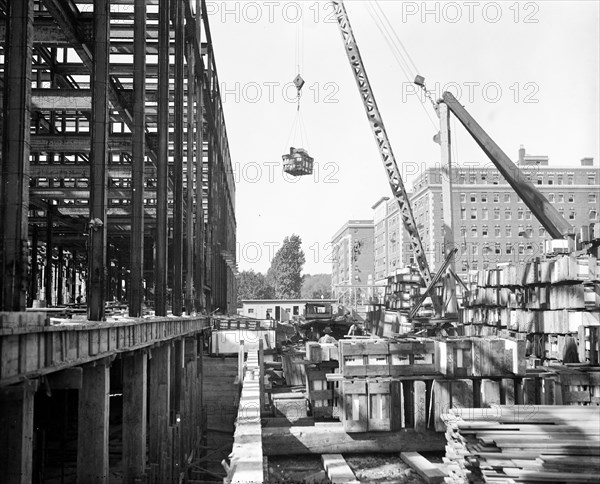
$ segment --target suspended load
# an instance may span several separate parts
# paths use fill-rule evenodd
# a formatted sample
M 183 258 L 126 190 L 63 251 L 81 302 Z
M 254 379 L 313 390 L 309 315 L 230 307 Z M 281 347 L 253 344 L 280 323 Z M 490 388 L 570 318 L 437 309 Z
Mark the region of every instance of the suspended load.
M 290 153 L 282 155 L 283 165 L 283 171 L 294 176 L 298 176 L 309 175 L 313 173 L 313 158 L 309 156 L 306 149 L 290 147 Z M 307 139 L 300 109 L 301 90 L 305 83 L 304 78 L 299 74 L 294 78 L 293 82 L 297 90 L 297 104 L 296 117 L 288 141 L 288 145 L 297 143 L 304 146 L 307 144 Z
M 290 153 L 282 156 L 283 162 L 283 169 L 285 172 L 295 176 L 310 175 L 313 171 L 313 158 L 309 156 L 308 152 L 301 148 L 290 147 Z

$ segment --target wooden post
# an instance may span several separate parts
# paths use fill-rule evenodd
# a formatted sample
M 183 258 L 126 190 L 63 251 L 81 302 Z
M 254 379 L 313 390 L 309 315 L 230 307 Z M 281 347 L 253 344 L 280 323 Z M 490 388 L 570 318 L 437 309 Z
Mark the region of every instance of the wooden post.
M 167 448 L 168 442 L 165 442 L 169 420 L 170 408 L 171 346 L 170 344 L 164 344 L 161 346 L 157 347 L 152 350 L 150 362 L 149 407 L 148 444 L 149 442 L 148 457 L 150 464 L 158 464 L 161 470 L 164 464 L 162 461 L 162 454 Z
M 127 484 L 132 484 L 141 477 L 145 470 L 147 423 L 147 354 L 143 351 L 137 351 L 123 359 L 123 458 L 122 462 L 123 482 Z
M 77 482 L 96 483 L 108 483 L 109 473 L 108 443 L 109 433 L 109 400 L 110 378 L 110 365 L 104 360 L 96 364 L 83 366 L 82 388 L 79 393 L 78 428 L 77 471 Z
M 258 362 L 259 376 L 258 374 L 259 382 L 259 386 L 260 396 L 259 394 L 260 411 L 262 412 L 264 408 L 264 390 L 265 392 L 264 385 L 264 341 L 260 335 L 259 343 L 258 358 Z
M 2 482 L 9 484 L 24 484 L 32 482 L 33 434 L 34 400 L 34 395 L 37 388 L 37 380 L 29 380 L 25 383 L 18 385 L 0 388 L 0 426 L 1 430 L 0 435 L 0 472 Z

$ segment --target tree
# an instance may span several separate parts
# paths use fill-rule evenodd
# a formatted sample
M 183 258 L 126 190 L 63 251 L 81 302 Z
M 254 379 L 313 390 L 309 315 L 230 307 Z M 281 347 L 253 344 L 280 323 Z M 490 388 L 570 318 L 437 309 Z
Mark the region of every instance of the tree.
M 242 305 L 241 301 L 248 299 L 269 299 L 274 297 L 274 291 L 267 281 L 267 277 L 260 272 L 256 273 L 252 270 L 240 272 L 237 281 L 237 298 L 238 308 Z
M 314 275 L 305 275 L 303 281 L 301 292 L 301 297 L 309 299 L 320 299 L 322 295 L 325 298 L 331 298 L 331 274 L 316 274 Z
M 301 238 L 294 234 L 289 237 L 285 237 L 282 247 L 276 253 L 271 262 L 271 265 L 267 273 L 267 280 L 274 290 L 275 297 L 279 299 L 296 298 L 300 298 L 301 294 L 302 280 L 302 269 L 305 262 L 305 255 L 301 248 Z

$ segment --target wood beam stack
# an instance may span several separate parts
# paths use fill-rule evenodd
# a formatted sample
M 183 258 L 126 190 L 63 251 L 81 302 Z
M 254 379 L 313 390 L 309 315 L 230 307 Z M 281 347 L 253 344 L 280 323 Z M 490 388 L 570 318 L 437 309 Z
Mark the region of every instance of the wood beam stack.
M 504 266 L 500 268 L 478 271 L 471 279 L 472 290 L 461 312 L 461 322 L 465 336 L 484 335 L 510 336 L 528 341 L 527 355 L 541 362 L 559 363 L 586 362 L 597 364 L 598 356 L 597 329 L 600 325 L 600 267 L 595 257 L 576 257 L 572 255 L 564 255 L 551 260 L 536 259 L 525 264 Z M 578 341 L 585 349 L 578 352 Z
M 450 474 L 444 481 L 450 483 L 481 483 L 485 482 L 502 483 L 541 482 L 596 482 L 600 467 L 600 413 L 597 408 L 576 408 L 568 406 L 500 406 L 489 409 L 464 408 L 450 411 L 444 418 L 447 423 L 447 441 L 445 462 Z

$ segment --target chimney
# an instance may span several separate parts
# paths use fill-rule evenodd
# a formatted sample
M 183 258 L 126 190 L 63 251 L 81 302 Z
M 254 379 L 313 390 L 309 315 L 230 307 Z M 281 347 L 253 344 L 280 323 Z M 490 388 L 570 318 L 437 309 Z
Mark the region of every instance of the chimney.
M 592 166 L 594 165 L 594 161 L 593 157 L 586 157 L 581 159 L 581 166 Z
M 521 165 L 523 164 L 525 157 L 525 153 L 526 153 L 524 145 L 520 145 L 519 151 L 519 155 L 518 164 Z

